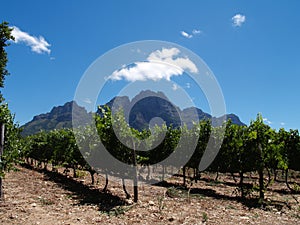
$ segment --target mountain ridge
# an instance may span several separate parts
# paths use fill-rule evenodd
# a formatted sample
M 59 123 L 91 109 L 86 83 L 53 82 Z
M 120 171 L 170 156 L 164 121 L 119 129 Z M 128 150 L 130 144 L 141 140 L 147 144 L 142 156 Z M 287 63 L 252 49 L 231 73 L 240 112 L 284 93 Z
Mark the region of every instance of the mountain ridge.
M 124 112 L 126 120 L 133 128 L 140 130 L 149 128 L 149 124 L 153 123 L 153 118 L 160 118 L 165 121 L 166 125 L 175 127 L 179 127 L 184 122 L 188 127 L 192 127 L 193 121 L 198 121 L 206 119 L 212 119 L 215 126 L 216 125 L 221 125 L 222 121 L 224 121 L 224 116 L 216 118 L 196 107 L 189 107 L 181 110 L 178 106 L 172 104 L 168 99 L 163 92 L 154 92 L 149 90 L 142 91 L 130 100 L 128 96 L 116 96 L 104 105 L 106 105 L 111 108 L 113 113 L 122 108 Z M 50 112 L 49 112 L 34 116 L 33 119 L 22 126 L 23 130 L 21 134 L 25 136 L 36 133 L 42 130 L 49 131 L 55 129 L 68 128 L 72 128 L 72 116 L 76 117 L 74 121 L 78 121 L 78 124 L 82 125 L 87 123 L 92 115 L 92 112 L 88 113 L 85 108 L 80 106 L 74 101 L 70 101 L 61 106 L 56 106 L 52 108 Z M 225 115 L 227 119 L 231 119 L 234 124 L 245 125 L 236 114 L 231 113 Z M 96 113 L 102 114 L 99 110 Z M 75 113 L 72 114 L 73 108 Z

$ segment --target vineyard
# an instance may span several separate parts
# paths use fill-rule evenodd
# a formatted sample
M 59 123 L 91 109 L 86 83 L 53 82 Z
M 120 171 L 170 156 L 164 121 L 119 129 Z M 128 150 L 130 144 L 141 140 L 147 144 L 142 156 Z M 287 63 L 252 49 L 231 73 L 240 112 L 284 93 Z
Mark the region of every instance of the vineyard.
M 48 132 L 41 132 L 22 139 L 22 149 L 20 153 L 20 160 L 24 159 L 29 164 L 46 169 L 49 164 L 54 172 L 63 166 L 66 172 L 74 171 L 72 176 L 76 177 L 76 171 L 81 170 L 89 172 L 92 184 L 96 183 L 93 175 L 100 173 L 106 175 L 106 184 L 103 191 L 107 190 L 109 174 L 122 178 L 125 193 L 128 199 L 131 195 L 126 191 L 125 178 L 133 181 L 134 190 L 134 202 L 138 201 L 138 180 L 147 181 L 153 179 L 149 166 L 158 163 L 166 158 L 178 148 L 178 144 L 182 144 L 185 150 L 194 137 L 199 137 L 194 151 L 191 158 L 177 171 L 172 171 L 176 175 L 182 177 L 181 188 L 189 188 L 200 179 L 203 172 L 215 173 L 215 180 L 218 180 L 218 173 L 230 174 L 236 185 L 236 189 L 242 199 L 253 198 L 257 200 L 257 204 L 264 205 L 264 198 L 267 188 L 283 176 L 287 189 L 293 194 L 299 193 L 300 189 L 299 177 L 300 143 L 300 137 L 297 130 L 286 131 L 282 128 L 277 132 L 264 123 L 260 114 L 248 127 L 235 125 L 230 122 L 225 123 L 226 128 L 223 142 L 215 160 L 205 171 L 199 171 L 198 167 L 211 135 L 217 141 L 220 127 L 212 127 L 210 121 L 202 121 L 191 129 L 186 128 L 174 129 L 170 127 L 156 127 L 152 133 L 146 130 L 140 132 L 127 126 L 125 119 L 121 112 L 112 116 L 109 108 L 105 108 L 102 116 L 95 115 L 97 130 L 96 134 L 91 127 L 78 128 L 73 131 L 69 129 L 55 130 Z M 166 133 L 163 141 L 153 149 L 149 151 L 142 151 L 133 149 L 123 144 L 114 133 L 112 124 L 122 131 L 122 137 L 126 137 L 126 140 L 131 140 L 132 135 L 138 138 L 135 144 L 136 148 L 140 147 L 138 141 L 148 137 L 155 136 L 147 142 L 150 148 L 160 133 Z M 116 171 L 114 166 L 98 153 L 97 135 L 99 135 L 108 152 L 120 161 L 130 165 L 137 165 L 131 169 Z M 166 167 L 161 170 L 159 175 L 162 179 L 155 182 L 164 182 L 164 177 L 171 165 L 164 165 Z M 97 167 L 93 167 L 87 163 L 91 157 L 97 163 Z M 243 179 L 252 175 L 258 176 L 251 181 Z M 180 152 L 180 157 L 187 157 L 184 152 Z M 180 136 L 184 136 L 184 141 L 179 142 Z M 75 139 L 74 132 L 80 139 Z M 146 174 L 141 172 L 147 170 Z
M 118 121 L 120 126 L 124 126 L 124 132 L 129 135 L 133 134 L 141 139 L 150 135 L 147 131 L 139 132 L 128 127 L 121 113 L 111 117 L 110 109 L 104 109 L 104 116 L 95 116 L 98 133 L 93 133 L 91 127 L 80 128 L 72 130 L 66 129 L 42 132 L 20 139 L 22 147 L 18 159 L 21 166 L 16 165 L 17 172 L 9 172 L 5 181 L 6 204 L 1 204 L 0 220 L 9 224 L 31 224 L 32 220 L 39 221 L 43 224 L 63 223 L 67 220 L 69 224 L 152 224 L 222 224 L 297 224 L 299 220 L 299 172 L 296 161 L 299 156 L 300 137 L 297 131 L 292 130 L 288 132 L 282 129 L 277 132 L 264 124 L 260 115 L 247 127 L 241 127 L 227 122 L 223 144 L 215 160 L 205 171 L 199 171 L 197 166 L 206 146 L 210 134 L 214 134 L 213 138 L 218 138 L 218 127 L 212 127 L 210 121 L 202 121 L 192 129 L 175 129 L 164 127 L 156 127 L 156 132 L 166 131 L 164 141 L 151 151 L 143 152 L 132 149 L 118 141 L 111 124 Z M 167 173 L 168 166 L 163 170 L 152 171 L 148 174 L 147 166 L 164 158 L 174 150 L 180 136 L 191 137 L 195 131 L 200 132 L 196 148 L 191 160 L 172 176 L 152 185 L 146 184 L 147 179 L 151 180 L 156 171 Z M 118 159 L 130 164 L 134 163 L 133 155 L 136 155 L 137 174 L 125 171 L 127 181 L 123 185 L 107 179 L 111 174 L 102 167 L 94 168 L 87 164 L 84 155 L 92 156 L 99 146 L 95 145 L 95 135 L 102 135 L 101 139 L 106 146 L 114 146 L 107 149 Z M 23 200 L 22 207 L 15 210 L 9 202 L 16 202 L 17 197 L 10 190 L 28 199 L 30 205 Z M 80 133 L 86 151 L 78 148 L 74 132 Z M 131 194 L 137 195 L 134 184 L 138 181 L 139 199 Z M 34 217 L 30 216 L 29 212 L 34 212 Z M 149 175 L 142 178 L 138 175 Z M 122 150 L 127 154 L 123 157 Z M 118 177 L 123 178 L 119 172 Z
M 14 117 L 0 92 L 0 224 L 162 224 L 282 224 L 297 224 L 300 220 L 299 212 L 300 180 L 300 136 L 298 130 L 273 129 L 265 123 L 260 113 L 248 126 L 235 125 L 229 120 L 220 125 L 214 125 L 214 121 L 209 119 L 194 123 L 192 127 L 183 126 L 177 127 L 158 125 L 139 131 L 129 126 L 122 110 L 113 114 L 109 107 L 101 107 L 93 116 L 93 123 L 89 125 L 77 126 L 72 129 L 64 129 L 44 131 L 25 137 L 21 136 L 21 130 L 14 121 Z M 7 57 L 5 49 L 13 38 L 8 23 L 4 22 L 0 24 L 0 88 L 3 88 L 5 76 L 9 74 L 6 69 Z M 212 162 L 205 166 L 201 164 L 204 157 Z

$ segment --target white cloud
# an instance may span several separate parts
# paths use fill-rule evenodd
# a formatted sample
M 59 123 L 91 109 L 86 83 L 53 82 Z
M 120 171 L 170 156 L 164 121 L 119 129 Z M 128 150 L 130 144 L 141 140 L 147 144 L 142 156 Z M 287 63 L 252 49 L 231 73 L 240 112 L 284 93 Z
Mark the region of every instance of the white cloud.
M 202 32 L 202 31 L 197 29 L 193 29 L 192 33 L 195 35 L 201 34 Z
M 172 87 L 172 89 L 175 91 L 179 89 L 177 88 L 179 88 L 177 84 L 173 84 Z
M 50 54 L 51 50 L 48 48 L 51 46 L 42 36 L 36 37 L 37 36 L 32 36 L 29 34 L 25 32 L 20 30 L 18 27 L 14 26 L 13 25 L 12 35 L 15 39 L 15 43 L 24 43 L 31 48 L 32 51 L 39 54 L 44 53 L 46 53 Z
M 180 53 L 180 50 L 176 48 L 172 48 L 166 49 L 168 48 L 164 48 L 161 50 L 157 50 L 149 54 L 148 58 L 146 59 L 151 60 L 164 60 L 169 58 L 173 59 L 172 58 L 176 56 Z
M 263 118 L 263 121 L 269 125 L 273 124 L 272 123 L 268 118 Z
M 194 36 L 184 31 L 182 31 L 180 32 L 183 37 L 187 38 L 191 38 Z
M 246 20 L 246 16 L 245 15 L 237 14 L 236 15 L 232 17 L 233 26 L 237 27 L 241 27 Z
M 186 57 L 175 57 L 178 56 L 180 54 L 180 50 L 176 48 L 172 48 L 168 49 L 164 48 L 160 51 L 161 50 L 157 50 L 153 52 L 149 55 L 147 59 L 151 62 L 157 62 L 157 61 L 176 66 L 182 70 L 184 70 L 186 69 L 193 73 L 197 73 L 198 71 L 197 67 L 196 66 L 191 60 Z
M 194 37 L 195 35 L 199 35 L 203 32 L 202 31 L 197 29 L 193 29 L 191 33 L 189 33 L 185 31 L 181 31 L 180 34 L 184 37 L 189 39 Z
M 122 80 L 123 78 L 128 81 L 132 82 L 137 81 L 141 81 L 152 80 L 157 81 L 163 79 L 170 80 L 171 76 L 174 75 L 181 75 L 183 72 L 183 70 L 177 67 L 171 67 L 170 65 L 159 62 L 138 62 L 133 65 L 135 66 L 129 67 L 123 68 L 124 69 L 114 71 L 108 78 L 108 79 L 117 80 Z
M 280 122 L 280 125 L 283 126 L 285 125 L 285 122 Z
M 133 64 L 129 67 L 123 67 L 122 69 L 114 71 L 107 79 L 116 80 L 120 80 L 124 79 L 131 82 L 138 81 L 144 81 L 149 80 L 158 81 L 164 79 L 170 82 L 171 76 L 177 76 L 182 75 L 185 70 L 187 70 L 192 73 L 197 73 L 198 69 L 194 63 L 190 59 L 186 57 L 179 57 L 180 50 L 176 48 L 172 48 L 168 49 L 164 48 L 161 50 L 157 50 L 149 54 L 146 61 L 141 62 L 137 62 Z

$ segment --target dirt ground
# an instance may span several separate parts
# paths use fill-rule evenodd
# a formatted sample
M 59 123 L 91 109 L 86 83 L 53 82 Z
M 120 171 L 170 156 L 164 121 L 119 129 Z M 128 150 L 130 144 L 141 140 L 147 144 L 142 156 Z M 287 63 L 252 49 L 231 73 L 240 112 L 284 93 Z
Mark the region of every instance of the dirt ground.
M 300 206 L 296 200 L 300 201 L 300 196 L 287 193 L 283 184 L 272 184 L 272 191 L 266 192 L 266 199 L 271 203 L 263 209 L 251 206 L 251 202 L 242 202 L 235 195 L 235 186 L 227 182 L 225 176 L 220 178 L 220 182 L 211 182 L 205 179 L 192 186 L 189 198 L 186 191 L 182 189 L 170 188 L 171 184 L 162 186 L 147 185 L 139 187 L 139 201 L 135 204 L 130 200 L 126 200 L 121 184 L 109 182 L 109 192 L 103 193 L 104 179 L 98 175 L 96 185 L 91 186 L 89 177 L 83 174 L 76 179 L 60 174 L 20 166 L 17 171 L 9 172 L 4 179 L 4 201 L 0 202 L 0 224 L 4 225 L 9 224 L 94 224 L 212 224 L 291 224 L 300 224 Z M 174 178 L 172 185 L 182 181 Z M 128 187 L 128 192 L 133 193 L 132 188 Z

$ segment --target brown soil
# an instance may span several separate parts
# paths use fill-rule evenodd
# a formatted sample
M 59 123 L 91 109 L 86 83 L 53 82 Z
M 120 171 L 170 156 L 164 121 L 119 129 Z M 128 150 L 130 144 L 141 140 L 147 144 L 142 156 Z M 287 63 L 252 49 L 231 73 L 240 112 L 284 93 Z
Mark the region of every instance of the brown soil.
M 4 201 L 0 202 L 0 224 L 110 224 L 219 224 L 296 224 L 300 224 L 300 205 L 296 202 L 300 200 L 300 195 L 292 195 L 287 192 L 283 183 L 274 183 L 266 194 L 267 204 L 263 209 L 258 207 L 251 201 L 240 201 L 235 192 L 236 188 L 229 177 L 224 175 L 220 177 L 220 182 L 210 182 L 208 177 L 193 185 L 189 196 L 185 189 L 173 188 L 167 188 L 181 181 L 181 178 L 173 178 L 171 183 L 166 183 L 161 186 L 147 185 L 139 187 L 139 201 L 135 204 L 130 200 L 125 200 L 125 195 L 120 184 L 109 182 L 109 192 L 105 193 L 101 192 L 104 182 L 103 177 L 97 176 L 97 185 L 91 186 L 89 177 L 82 174 L 80 178 L 75 179 L 59 174 L 26 167 L 18 167 L 18 171 L 8 173 L 4 180 Z M 128 186 L 128 191 L 132 194 L 132 188 Z

